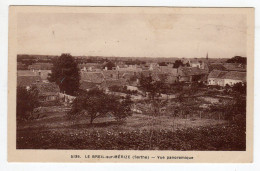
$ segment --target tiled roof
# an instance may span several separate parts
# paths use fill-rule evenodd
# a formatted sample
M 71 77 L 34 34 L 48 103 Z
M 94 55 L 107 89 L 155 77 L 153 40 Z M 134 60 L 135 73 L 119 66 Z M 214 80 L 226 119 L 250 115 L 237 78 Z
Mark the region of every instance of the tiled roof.
M 214 70 L 210 72 L 208 78 L 222 78 L 222 76 L 226 74 L 228 71 Z
M 208 78 L 212 78 L 227 79 L 237 80 L 246 81 L 246 72 L 230 71 L 224 71 L 214 70 L 209 74 Z
M 17 85 L 20 86 L 30 86 L 35 83 L 40 82 L 41 82 L 41 78 L 38 76 L 17 76 Z
M 54 83 L 35 83 L 34 85 L 36 86 L 39 91 L 40 94 L 45 94 L 46 96 L 49 92 L 49 94 L 51 93 L 55 93 L 59 92 L 59 88 L 58 85 L 57 85 Z
M 103 70 L 103 72 L 102 72 L 106 80 L 107 79 L 113 79 L 111 78 L 115 79 L 118 78 L 119 74 L 118 76 L 119 72 L 115 70 Z
M 209 68 L 210 73 L 211 71 L 216 70 L 225 71 L 226 69 L 222 63 L 213 63 L 208 66 Z
M 181 72 L 180 73 L 181 76 L 187 76 L 198 75 L 202 75 L 207 73 L 206 70 L 203 70 L 199 68 L 195 67 L 182 67 L 180 68 L 179 68 Z
M 226 79 L 240 80 L 245 82 L 246 80 L 246 72 L 239 72 L 235 71 L 231 71 L 227 73 L 223 76 L 225 80 Z
M 99 84 L 91 82 L 85 81 L 81 81 L 80 84 L 80 89 L 85 90 L 92 89 L 93 88 L 97 88 Z
M 81 72 L 81 80 L 84 81 L 96 83 L 102 83 L 104 80 L 104 75 L 100 72 Z
M 161 72 L 175 74 L 173 75 L 177 75 L 177 68 L 175 68 L 167 66 L 160 66 L 160 68 Z
M 129 79 L 136 74 L 137 76 L 137 72 L 131 71 L 120 71 L 118 72 L 119 74 L 119 78 L 122 78 Z

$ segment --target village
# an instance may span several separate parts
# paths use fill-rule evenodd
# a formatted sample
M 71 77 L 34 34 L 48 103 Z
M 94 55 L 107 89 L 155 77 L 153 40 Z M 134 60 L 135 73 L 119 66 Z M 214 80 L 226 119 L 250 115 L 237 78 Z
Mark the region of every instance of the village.
M 96 88 L 103 89 L 109 92 L 116 87 L 126 87 L 127 90 L 141 92 L 138 88 L 141 75 L 148 76 L 152 76 L 153 80 L 163 80 L 166 84 L 171 85 L 177 83 L 186 83 L 187 85 L 195 82 L 210 86 L 220 86 L 218 87 L 232 86 L 237 83 L 246 83 L 246 64 L 219 62 L 210 62 L 208 55 L 203 59 L 180 59 L 180 65 L 174 68 L 174 61 L 170 62 L 145 62 L 142 65 L 140 62 L 130 61 L 120 61 L 116 60 L 107 62 L 100 63 L 99 61 L 95 63 L 79 63 L 78 66 L 80 70 L 80 89 L 88 91 L 88 90 Z M 60 91 L 58 85 L 48 82 L 48 77 L 51 72 L 52 63 L 43 62 L 36 62 L 25 68 L 25 64 L 18 62 L 17 67 L 17 86 L 31 87 L 32 85 L 36 85 L 41 93 L 40 100 L 45 102 L 50 103 L 62 98 L 67 100 L 68 98 L 72 102 L 73 97 L 71 97 L 65 93 Z M 136 96 L 132 95 L 134 99 L 140 99 L 139 93 L 135 93 Z
M 199 129 L 200 127 L 209 128 L 216 126 L 221 128 L 230 125 L 230 121 L 244 122 L 244 116 L 238 116 L 230 112 L 228 108 L 232 109 L 231 104 L 234 103 L 234 95 L 236 90 L 242 91 L 242 88 L 246 89 L 246 63 L 231 62 L 239 57 L 216 59 L 211 59 L 207 53 L 203 58 L 161 58 L 151 59 L 142 58 L 138 59 L 109 57 L 105 58 L 99 57 L 74 57 L 80 73 L 79 89 L 78 94 L 85 93 L 95 89 L 101 90 L 108 94 L 115 95 L 124 98 L 129 96 L 133 103 L 131 106 L 131 115 L 122 123 L 117 124 L 114 118 L 110 116 L 97 118 L 94 122 L 95 125 L 90 126 L 88 120 L 80 118 L 72 121 L 66 120 L 66 113 L 70 110 L 77 95 L 70 95 L 65 92 L 60 90 L 58 85 L 54 82 L 49 82 L 49 77 L 52 71 L 53 65 L 51 61 L 53 57 L 38 57 L 33 55 L 24 57 L 18 56 L 17 69 L 17 87 L 24 87 L 28 90 L 35 86 L 38 91 L 40 105 L 32 111 L 32 116 L 29 120 L 20 122 L 17 128 L 18 134 L 18 148 L 30 148 L 32 144 L 36 144 L 43 148 L 54 148 L 51 146 L 41 146 L 39 142 L 35 143 L 27 135 L 27 142 L 23 141 L 29 129 L 39 130 L 43 127 L 55 132 L 54 129 L 58 128 L 62 130 L 63 134 L 75 136 L 87 130 L 106 132 L 106 134 L 115 134 L 119 135 L 118 130 L 130 131 L 136 131 L 141 135 L 152 127 L 161 134 L 161 129 L 173 131 L 187 129 Z M 157 96 L 158 101 L 156 113 L 156 117 L 152 117 L 153 109 L 153 103 L 148 101 L 149 97 L 146 92 L 142 89 L 141 82 L 144 77 L 150 77 L 154 81 L 162 82 L 164 86 Z M 132 149 L 164 149 L 168 146 L 155 146 L 148 145 L 141 146 L 137 145 Z M 104 144 L 101 146 L 90 146 L 78 145 L 72 146 L 78 148 L 99 148 L 112 149 L 108 144 L 108 148 Z M 238 147 L 233 144 L 232 148 L 239 149 L 244 148 L 243 144 Z M 202 147 L 188 147 L 183 150 L 202 148 Z M 121 147 L 117 145 L 118 149 L 127 149 L 131 147 Z M 70 148 L 63 145 L 59 145 L 60 148 Z M 174 147 L 170 146 L 174 149 L 182 149 L 183 147 Z M 245 98 L 247 94 L 242 92 L 242 97 Z M 206 147 L 212 150 L 218 147 Z M 239 137 L 243 143 L 243 137 Z M 221 135 L 218 140 L 216 141 L 221 141 Z M 37 131 L 32 133 L 37 135 Z M 224 150 L 229 148 L 223 147 Z

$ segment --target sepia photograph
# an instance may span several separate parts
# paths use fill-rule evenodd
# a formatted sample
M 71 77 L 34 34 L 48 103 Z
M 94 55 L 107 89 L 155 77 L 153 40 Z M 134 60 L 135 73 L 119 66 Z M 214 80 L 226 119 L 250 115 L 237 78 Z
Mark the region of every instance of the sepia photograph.
M 253 8 L 203 8 L 197 8 L 101 7 L 84 7 L 80 9 L 76 7 L 14 7 L 10 7 L 11 21 L 9 39 L 9 58 L 9 90 L 13 91 L 11 96 L 12 109 L 9 113 L 9 127 L 13 128 L 11 138 L 11 149 L 15 151 L 37 150 L 52 151 L 85 150 L 94 152 L 98 150 L 109 151 L 114 155 L 96 157 L 102 161 L 111 158 L 115 161 L 121 157 L 117 151 L 125 151 L 138 152 L 138 155 L 131 155 L 131 159 L 150 159 L 154 156 L 145 155 L 146 152 L 167 152 L 169 159 L 173 159 L 172 152 L 183 152 L 184 160 L 192 159 L 197 152 L 249 152 L 248 161 L 252 160 L 252 149 L 253 103 L 253 81 Z M 74 152 L 69 158 L 90 158 Z M 191 155 L 184 155 L 191 151 L 196 152 Z M 129 158 L 124 155 L 120 158 Z M 170 160 L 165 162 L 177 162 Z

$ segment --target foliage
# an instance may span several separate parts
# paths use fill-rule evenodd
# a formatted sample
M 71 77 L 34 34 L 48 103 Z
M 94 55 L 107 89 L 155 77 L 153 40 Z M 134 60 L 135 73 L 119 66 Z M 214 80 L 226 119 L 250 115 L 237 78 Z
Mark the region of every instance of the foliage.
M 218 104 L 211 105 L 211 111 L 214 112 L 221 113 L 223 116 L 224 114 L 224 119 L 228 120 L 240 126 L 241 127 L 245 127 L 246 121 L 246 101 L 245 97 L 242 97 L 242 96 L 238 94 L 234 96 L 233 99 L 227 102 L 222 102 Z
M 158 62 L 159 66 L 167 66 L 167 63 L 165 62 L 159 62 L 159 64 Z
M 236 56 L 232 57 L 233 58 L 227 60 L 226 62 L 229 63 L 238 63 L 246 65 L 247 63 L 247 59 L 248 58 L 239 56 Z
M 245 82 L 243 85 L 240 81 L 239 83 L 237 83 L 232 86 L 232 90 L 241 94 L 245 95 L 246 94 L 246 90 L 247 86 Z
M 103 69 L 107 68 L 107 70 L 112 70 L 113 68 L 114 66 L 115 68 L 115 64 L 113 62 L 109 61 L 103 66 Z
M 125 99 L 124 99 L 120 102 L 114 102 L 112 106 L 111 105 L 112 110 L 111 111 L 114 116 L 117 119 L 115 120 L 121 121 L 125 119 L 126 118 L 131 115 L 131 107 L 133 102 L 132 101 L 130 95 L 127 95 Z
M 140 81 L 140 89 L 144 91 L 145 93 L 148 92 L 149 97 L 152 101 L 153 100 L 161 94 L 165 87 L 165 82 L 166 81 L 162 80 L 157 81 L 153 80 L 152 76 L 150 75 L 147 77 L 145 77 L 145 76 L 141 74 Z
M 131 114 L 130 112 L 132 102 L 131 101 L 128 96 L 125 100 L 124 98 L 123 100 L 116 96 L 112 95 L 105 94 L 102 90 L 95 89 L 88 91 L 85 95 L 81 96 L 79 96 L 75 99 L 73 103 L 72 108 L 68 113 L 69 116 L 72 117 L 81 113 L 82 113 L 88 117 L 90 117 L 90 124 L 92 124 L 94 120 L 95 119 L 99 117 L 103 117 L 107 115 L 108 114 L 112 114 L 117 120 L 121 120 L 125 118 Z
M 174 131 L 165 129 L 147 130 L 146 129 L 129 131 L 119 130 L 116 131 L 112 130 L 92 130 L 88 129 L 76 132 L 67 133 L 69 132 L 47 131 L 29 131 L 29 133 L 24 131 L 19 131 L 17 135 L 17 149 L 78 149 L 101 150 L 180 150 L 185 151 L 189 150 L 204 151 L 242 151 L 246 150 L 246 138 L 245 129 L 240 129 L 242 128 L 235 125 L 225 126 L 218 125 L 220 126 L 203 127 L 183 129 L 176 130 Z M 152 131 L 154 136 L 150 136 Z
M 79 70 L 77 66 L 77 64 L 74 59 L 70 54 L 63 54 L 59 57 L 54 59 L 53 62 L 53 66 L 51 74 L 49 76 L 48 80 L 51 82 L 56 82 L 56 83 L 59 87 L 61 92 L 64 92 L 69 95 L 75 95 L 79 88 L 79 84 L 80 76 Z
M 176 60 L 173 65 L 173 68 L 179 68 L 180 66 L 184 66 L 184 63 L 180 60 Z
M 33 87 L 27 90 L 25 87 L 22 87 L 18 86 L 17 89 L 17 104 L 16 109 L 17 119 L 26 120 L 30 119 L 32 117 L 32 113 L 34 109 L 34 108 L 38 107 L 39 103 L 38 98 L 38 91 L 36 87 Z

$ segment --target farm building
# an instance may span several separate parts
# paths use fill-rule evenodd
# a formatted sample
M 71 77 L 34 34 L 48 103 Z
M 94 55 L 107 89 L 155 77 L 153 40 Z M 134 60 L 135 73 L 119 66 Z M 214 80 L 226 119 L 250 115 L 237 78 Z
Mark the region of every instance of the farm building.
M 211 85 L 217 85 L 222 86 L 229 85 L 231 86 L 235 84 L 240 82 L 242 83 L 246 82 L 246 72 L 230 71 L 224 71 L 214 70 L 209 74 L 208 79 L 208 84 Z

